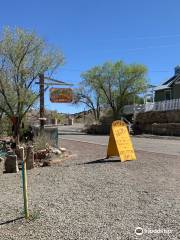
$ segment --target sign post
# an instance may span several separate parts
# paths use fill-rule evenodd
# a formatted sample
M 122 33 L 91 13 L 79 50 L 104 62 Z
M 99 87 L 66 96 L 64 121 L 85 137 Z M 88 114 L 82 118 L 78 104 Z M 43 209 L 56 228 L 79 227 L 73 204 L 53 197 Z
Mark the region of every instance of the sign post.
M 45 122 L 44 117 L 44 74 L 40 74 L 39 77 L 40 89 L 39 87 L 40 102 L 40 119 L 39 117 L 40 123 L 40 130 L 41 134 L 43 133 L 44 129 Z
M 39 88 L 40 104 L 40 119 L 39 117 L 40 123 L 40 131 L 42 135 L 44 132 L 44 127 L 46 119 L 44 116 L 45 114 L 44 115 L 45 110 L 44 103 L 44 92 L 48 89 L 50 85 L 59 85 L 72 86 L 72 84 L 65 83 L 65 82 L 53 79 L 49 77 L 44 76 L 44 73 L 40 73 L 42 74 L 39 74 L 39 82 L 36 82 L 36 84 L 39 84 Z M 45 82 L 45 80 L 48 80 L 48 82 Z M 45 87 L 46 84 L 46 89 Z
M 127 126 L 123 121 L 117 120 L 116 122 L 115 120 L 112 124 L 109 140 L 107 152 L 107 158 L 109 158 L 111 156 L 119 156 L 121 161 L 123 162 L 127 160 L 136 160 L 136 156 L 134 150 L 130 137 L 127 127 Z

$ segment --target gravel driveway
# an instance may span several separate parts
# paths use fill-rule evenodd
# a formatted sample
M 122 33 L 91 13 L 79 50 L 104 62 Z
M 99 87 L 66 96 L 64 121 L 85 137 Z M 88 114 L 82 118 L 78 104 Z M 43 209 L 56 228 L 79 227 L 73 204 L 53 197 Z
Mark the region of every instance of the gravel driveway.
M 28 172 L 29 206 L 32 216 L 30 222 L 23 219 L 13 220 L 22 216 L 23 205 L 22 198 L 22 190 L 20 187 L 20 174 L 4 174 L 0 176 L 0 240 L 12 239 L 23 240 L 35 239 L 60 240 L 77 240 L 81 239 L 86 240 L 111 240 L 158 239 L 162 240 L 171 239 L 180 239 L 180 161 L 179 156 L 175 156 L 138 151 L 137 156 L 138 160 L 121 163 L 117 158 L 108 160 L 101 160 L 105 155 L 106 151 L 105 146 L 101 146 L 94 144 L 83 143 L 67 140 L 63 140 L 62 145 L 72 151 L 74 155 L 71 159 L 62 162 L 60 166 L 37 168 Z M 141 236 L 135 235 L 135 227 L 143 227 L 145 233 Z M 150 233 L 145 231 L 158 230 L 165 233 Z

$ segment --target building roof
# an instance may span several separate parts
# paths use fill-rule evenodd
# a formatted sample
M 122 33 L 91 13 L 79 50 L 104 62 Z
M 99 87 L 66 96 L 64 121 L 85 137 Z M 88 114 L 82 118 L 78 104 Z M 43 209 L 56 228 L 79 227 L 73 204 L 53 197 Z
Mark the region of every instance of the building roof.
M 170 87 L 169 88 L 168 84 L 164 85 L 161 85 L 154 88 L 154 91 L 164 90 L 165 89 L 169 89 Z
M 161 85 L 154 88 L 154 91 L 161 91 L 159 90 L 169 89 L 172 85 L 173 84 L 176 82 L 180 82 L 180 73 L 178 73 L 176 74 Z

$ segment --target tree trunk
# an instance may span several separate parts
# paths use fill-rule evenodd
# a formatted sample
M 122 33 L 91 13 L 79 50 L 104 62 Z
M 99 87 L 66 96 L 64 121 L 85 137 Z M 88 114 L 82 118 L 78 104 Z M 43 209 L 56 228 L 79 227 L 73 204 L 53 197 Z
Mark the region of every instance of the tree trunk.
M 92 108 L 94 116 L 96 122 L 97 118 L 96 111 L 97 110 L 93 109 Z
M 18 145 L 20 140 L 20 132 L 21 120 L 19 119 L 17 119 L 17 121 L 15 125 L 14 132 L 14 136 L 16 144 Z
M 97 107 L 96 113 L 97 117 L 98 122 L 100 118 L 100 111 L 101 111 L 100 107 Z
M 113 118 L 113 120 L 117 120 L 118 118 L 118 112 L 116 108 L 112 108 Z

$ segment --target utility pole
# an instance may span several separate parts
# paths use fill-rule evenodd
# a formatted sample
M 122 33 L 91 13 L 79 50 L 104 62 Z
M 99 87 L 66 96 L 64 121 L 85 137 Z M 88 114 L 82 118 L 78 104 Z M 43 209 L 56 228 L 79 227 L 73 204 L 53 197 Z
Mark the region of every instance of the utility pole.
M 42 134 L 44 130 L 45 119 L 44 116 L 44 74 L 40 74 L 39 77 L 39 82 L 40 86 L 39 90 L 40 98 L 40 119 L 39 117 L 40 123 L 40 133 Z

